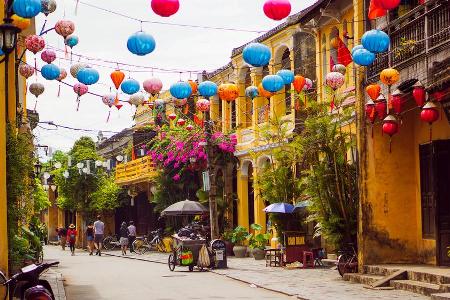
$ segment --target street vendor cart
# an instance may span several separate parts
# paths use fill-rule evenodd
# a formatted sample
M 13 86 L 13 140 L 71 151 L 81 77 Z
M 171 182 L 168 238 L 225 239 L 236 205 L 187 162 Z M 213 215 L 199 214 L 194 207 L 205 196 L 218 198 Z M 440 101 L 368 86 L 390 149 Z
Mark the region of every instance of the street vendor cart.
M 193 271 L 195 265 L 197 265 L 199 256 L 200 249 L 205 245 L 207 245 L 206 239 L 201 238 L 195 239 L 191 239 L 187 237 L 181 237 L 176 234 L 172 236 L 174 241 L 173 253 L 169 256 L 168 260 L 168 264 L 170 271 L 174 271 L 176 266 L 184 266 L 189 268 L 189 271 Z

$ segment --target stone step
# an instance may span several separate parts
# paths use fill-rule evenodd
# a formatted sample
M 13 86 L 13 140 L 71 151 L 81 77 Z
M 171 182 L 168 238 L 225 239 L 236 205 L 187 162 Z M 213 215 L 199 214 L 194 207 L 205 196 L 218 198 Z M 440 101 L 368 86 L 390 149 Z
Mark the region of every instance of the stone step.
M 435 284 L 450 284 L 450 276 L 448 276 L 437 274 L 433 274 L 424 272 L 416 271 L 408 271 L 408 279 L 412 280 L 417 281 Z
M 429 296 L 432 294 L 435 294 L 440 292 L 440 285 L 429 283 L 410 280 L 391 280 L 390 285 L 396 289 L 399 289 L 408 291 Z
M 450 293 L 440 293 L 436 294 L 432 294 L 431 296 L 431 300 L 450 300 Z
M 346 273 L 343 278 L 344 280 L 356 283 L 364 284 L 369 286 L 381 279 L 384 277 L 380 275 L 361 274 L 359 273 Z
M 399 270 L 400 269 L 381 267 L 383 266 L 371 265 L 367 265 L 363 266 L 364 273 L 369 274 L 376 275 L 387 276 L 391 275 Z

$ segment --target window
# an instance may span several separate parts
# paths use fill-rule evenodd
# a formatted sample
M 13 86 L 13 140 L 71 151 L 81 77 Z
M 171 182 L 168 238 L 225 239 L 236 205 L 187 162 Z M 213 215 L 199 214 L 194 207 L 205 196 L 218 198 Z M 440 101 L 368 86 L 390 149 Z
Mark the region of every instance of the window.
M 285 114 L 287 115 L 292 113 L 292 104 L 291 89 L 291 85 L 285 85 Z M 281 62 L 281 68 L 284 69 L 290 70 L 291 68 L 291 64 L 290 53 L 289 49 L 286 49 L 283 54 Z

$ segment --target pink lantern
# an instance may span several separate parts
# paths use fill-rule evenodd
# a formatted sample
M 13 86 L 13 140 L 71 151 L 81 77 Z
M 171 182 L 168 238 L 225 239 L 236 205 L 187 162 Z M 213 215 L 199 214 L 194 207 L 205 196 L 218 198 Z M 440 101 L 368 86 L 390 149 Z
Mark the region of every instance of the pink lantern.
M 70 35 L 75 31 L 75 25 L 72 21 L 66 20 L 59 20 L 55 25 L 55 31 L 60 35 L 65 38 Z
M 153 78 L 146 80 L 143 82 L 143 86 L 144 90 L 154 96 L 155 95 L 159 93 L 162 90 L 163 84 L 160 79 L 156 78 Z
M 19 73 L 24 77 L 27 79 L 33 75 L 35 71 L 35 69 L 31 66 L 27 64 L 24 63 L 19 66 Z
M 74 92 L 77 94 L 77 112 L 79 109 L 80 101 L 80 97 L 88 92 L 88 86 L 84 84 L 80 83 L 76 83 L 73 87 Z
M 178 116 L 174 113 L 170 113 L 172 114 L 168 114 L 170 115 L 168 116 L 171 121 L 172 119 L 172 121 L 176 119 L 177 117 Z
M 311 89 L 313 87 L 313 83 L 311 79 L 307 78 L 305 78 L 305 83 L 303 89 L 304 90 L 306 91 Z
M 180 118 L 177 120 L 177 125 L 180 126 L 184 126 L 186 122 L 184 119 Z
M 44 49 L 45 45 L 45 41 L 44 40 L 41 36 L 35 35 L 30 35 L 25 38 L 25 44 L 27 49 L 35 54 L 40 51 Z
M 45 62 L 49 64 L 53 62 L 56 58 L 56 53 L 52 50 L 46 49 L 48 50 L 44 50 L 41 54 L 41 59 Z
M 334 90 L 336 90 L 340 88 L 345 82 L 345 77 L 342 73 L 336 72 L 331 72 L 326 75 L 326 82 L 327 86 L 328 86 Z
M 264 4 L 263 8 L 265 15 L 271 19 L 278 21 L 283 19 L 290 15 L 291 9 L 291 5 L 289 0 L 267 0 Z
M 111 108 L 114 105 L 116 96 L 114 95 L 116 94 L 107 94 L 103 96 L 102 97 L 102 101 L 103 103 Z
M 158 15 L 164 17 L 168 17 L 176 13 L 179 9 L 180 3 L 179 5 L 179 0 L 152 0 L 151 3 L 152 10 Z
M 204 99 L 199 99 L 198 101 L 197 99 L 196 106 L 197 110 L 201 112 L 205 112 L 209 110 L 210 106 L 210 102 L 208 100 Z

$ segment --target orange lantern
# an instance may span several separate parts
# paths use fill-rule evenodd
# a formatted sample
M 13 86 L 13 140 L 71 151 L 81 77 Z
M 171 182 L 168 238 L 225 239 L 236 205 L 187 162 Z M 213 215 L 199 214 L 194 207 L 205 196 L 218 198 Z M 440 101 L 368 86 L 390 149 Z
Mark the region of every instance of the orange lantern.
M 230 102 L 236 100 L 239 96 L 239 92 L 238 88 L 235 84 L 229 83 L 225 84 L 221 84 L 218 88 L 218 94 L 220 99 L 225 101 Z
M 23 18 L 17 15 L 14 15 L 10 18 L 14 21 L 12 21 L 13 25 L 14 25 L 19 28 L 19 29 L 24 30 L 30 26 L 31 22 L 31 20 L 26 18 Z
M 110 74 L 110 76 L 117 90 L 120 86 L 125 77 L 125 75 L 122 71 L 118 70 L 116 70 Z
M 339 40 L 336 36 L 334 39 L 333 37 L 330 41 L 330 46 L 335 49 L 338 49 L 339 47 Z
M 389 86 L 390 86 L 394 84 L 400 79 L 400 75 L 398 71 L 396 69 L 390 68 L 386 68 L 388 69 L 384 69 L 380 74 L 380 80 L 385 84 Z
M 381 89 L 380 85 L 376 84 L 371 84 L 366 87 L 366 91 L 370 98 L 374 101 L 378 100 L 377 99 L 380 95 Z
M 192 94 L 197 94 L 198 90 L 198 85 L 195 81 L 191 80 L 188 80 L 189 85 L 190 85 L 192 90 Z
M 263 88 L 262 84 L 263 83 L 259 84 L 258 88 L 259 96 L 267 98 L 271 98 L 269 97 L 273 96 L 273 93 L 272 93 L 268 91 Z
M 298 75 L 297 74 L 294 78 L 294 83 L 293 81 L 294 88 L 298 94 L 299 93 L 303 90 L 303 89 L 306 83 L 306 81 L 305 77 Z

